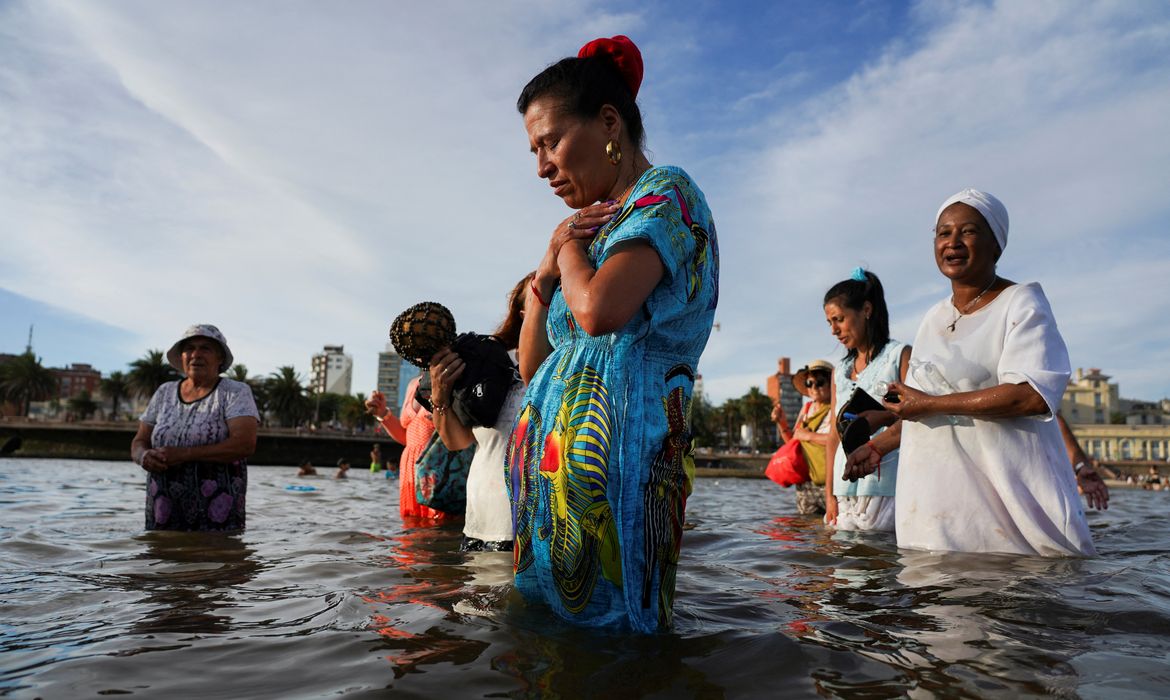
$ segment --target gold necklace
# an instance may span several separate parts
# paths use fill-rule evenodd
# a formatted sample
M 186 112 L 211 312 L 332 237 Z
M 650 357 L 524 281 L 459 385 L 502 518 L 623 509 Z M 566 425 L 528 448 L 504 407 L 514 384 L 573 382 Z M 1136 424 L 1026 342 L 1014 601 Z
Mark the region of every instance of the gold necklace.
M 969 302 L 961 310 L 955 305 L 953 293 L 951 302 L 956 314 L 952 322 L 948 327 L 950 332 L 955 332 L 957 321 L 963 316 L 970 312 L 971 308 L 993 287 L 998 280 L 998 276 L 995 276 L 989 285 L 980 292 L 974 299 Z
M 612 200 L 624 205 L 625 199 L 630 193 L 635 185 L 640 179 L 643 174 L 653 166 L 648 166 L 647 168 L 635 173 L 631 181 L 621 194 Z

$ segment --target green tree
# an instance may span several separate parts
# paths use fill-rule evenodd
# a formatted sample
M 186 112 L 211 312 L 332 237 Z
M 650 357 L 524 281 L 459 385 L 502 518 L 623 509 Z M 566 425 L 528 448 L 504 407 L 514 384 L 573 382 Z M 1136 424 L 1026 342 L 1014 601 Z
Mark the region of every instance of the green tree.
M 81 420 L 86 420 L 92 416 L 96 411 L 98 407 L 97 403 L 93 401 L 91 396 L 88 391 L 84 391 L 76 397 L 70 398 L 67 403 L 68 409 L 73 415 Z
M 267 399 L 267 408 L 274 414 L 281 427 L 295 427 L 310 417 L 312 409 L 300 377 L 292 366 L 282 366 L 270 375 L 265 384 Z
M 347 396 L 330 392 L 310 393 L 309 400 L 313 407 L 313 422 L 319 426 L 324 423 L 340 420 L 340 412 Z
M 739 399 L 727 399 L 718 410 L 720 421 L 720 431 L 724 433 L 725 440 L 724 442 L 725 448 L 728 452 L 732 451 L 733 446 L 738 443 L 738 427 L 742 412 Z
M 151 398 L 159 387 L 167 382 L 180 379 L 180 374 L 169 364 L 162 350 L 153 349 L 148 351 L 143 357 L 130 363 L 127 378 L 130 389 L 138 396 L 144 398 Z
M 248 368 L 243 364 L 237 363 L 232 366 L 227 374 L 229 378 L 248 384 L 252 392 L 254 401 L 261 418 L 261 423 L 263 426 L 268 408 L 268 380 L 259 376 L 248 376 Z
M 715 447 L 718 443 L 718 436 L 720 432 L 720 418 L 718 411 L 702 393 L 697 393 L 693 396 L 691 408 L 692 433 L 697 447 Z
M 754 451 L 766 437 L 761 434 L 761 429 L 771 424 L 770 417 L 773 403 L 770 397 L 760 391 L 759 387 L 751 387 L 745 395 L 740 398 L 741 416 L 746 424 L 752 427 L 752 441 L 751 446 Z
M 27 416 L 31 402 L 49 399 L 58 389 L 58 379 L 51 369 L 44 367 L 41 360 L 30 351 L 26 351 L 0 366 L 0 398 L 18 405 L 21 416 Z
M 114 420 L 119 420 L 119 406 L 121 401 L 129 397 L 131 390 L 127 376 L 122 371 L 114 371 L 109 374 L 109 376 L 102 379 L 99 386 L 99 390 L 102 396 L 112 401 L 112 415 Z
M 340 419 L 347 428 L 352 430 L 361 427 L 365 427 L 373 424 L 373 417 L 365 411 L 365 403 L 367 398 L 362 392 L 358 394 L 344 397 L 340 411 Z

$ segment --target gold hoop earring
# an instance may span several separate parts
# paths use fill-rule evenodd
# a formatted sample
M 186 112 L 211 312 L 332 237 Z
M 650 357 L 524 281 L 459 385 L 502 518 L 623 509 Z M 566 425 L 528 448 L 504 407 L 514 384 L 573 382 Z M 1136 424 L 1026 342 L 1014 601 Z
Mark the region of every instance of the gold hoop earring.
M 620 143 L 615 140 L 610 140 L 606 145 L 606 154 L 612 165 L 617 166 L 620 162 L 622 158 Z

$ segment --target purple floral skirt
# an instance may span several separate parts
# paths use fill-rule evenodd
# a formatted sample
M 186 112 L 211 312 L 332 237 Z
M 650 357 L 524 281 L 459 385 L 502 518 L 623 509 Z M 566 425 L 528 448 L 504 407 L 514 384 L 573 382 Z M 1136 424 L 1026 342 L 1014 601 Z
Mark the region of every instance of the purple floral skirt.
M 164 472 L 149 472 L 147 479 L 145 517 L 145 527 L 149 530 L 216 531 L 242 530 L 245 526 L 245 513 L 247 478 L 246 462 L 242 460 L 229 464 L 206 462 L 190 462 L 172 467 Z

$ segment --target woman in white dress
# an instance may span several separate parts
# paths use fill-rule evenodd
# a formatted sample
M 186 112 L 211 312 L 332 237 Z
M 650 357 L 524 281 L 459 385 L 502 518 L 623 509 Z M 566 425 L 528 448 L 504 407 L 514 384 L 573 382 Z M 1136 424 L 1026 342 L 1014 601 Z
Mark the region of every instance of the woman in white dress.
M 996 264 L 1007 243 L 1008 215 L 1001 201 L 986 193 L 968 188 L 946 200 L 937 214 L 934 241 L 935 261 L 941 273 L 951 281 L 952 294 L 930 308 L 917 331 L 907 381 L 891 385 L 896 401 L 884 404 L 903 419 L 899 484 L 896 495 L 896 534 L 900 548 L 1055 556 L 1091 556 L 1095 551 L 1055 416 L 1070 375 L 1069 357 L 1046 298 L 1038 283 L 1018 284 L 997 276 Z M 851 461 L 849 467 L 862 474 L 869 466 Z
M 513 547 L 513 530 L 511 506 L 505 480 L 504 456 L 513 425 L 521 407 L 525 386 L 518 380 L 511 388 L 502 406 L 495 426 L 467 428 L 451 410 L 435 411 L 433 420 L 441 440 L 449 450 L 460 450 L 476 443 L 477 448 L 468 472 L 463 551 L 511 551 Z M 435 355 L 431 362 L 432 402 L 436 407 L 449 404 L 452 387 L 464 369 L 463 359 L 447 347 Z M 527 291 L 533 276 L 530 272 L 509 293 L 509 314 L 493 335 L 501 340 L 515 360 Z
M 895 489 L 898 479 L 898 438 L 901 426 L 890 412 L 877 410 L 867 412 L 858 417 L 869 424 L 871 440 L 854 451 L 850 457 L 862 454 L 871 459 L 875 472 L 847 481 L 845 470 L 847 456 L 842 446 L 837 424 L 843 407 L 857 388 L 880 400 L 888 384 L 904 378 L 911 348 L 889 337 L 889 315 L 881 282 L 875 274 L 858 267 L 849 278 L 831 286 L 824 298 L 824 310 L 831 332 L 848 352 L 833 372 L 832 390 L 831 427 L 826 447 L 828 469 L 825 483 L 826 507 L 825 523 L 840 530 L 889 531 L 894 529 Z

